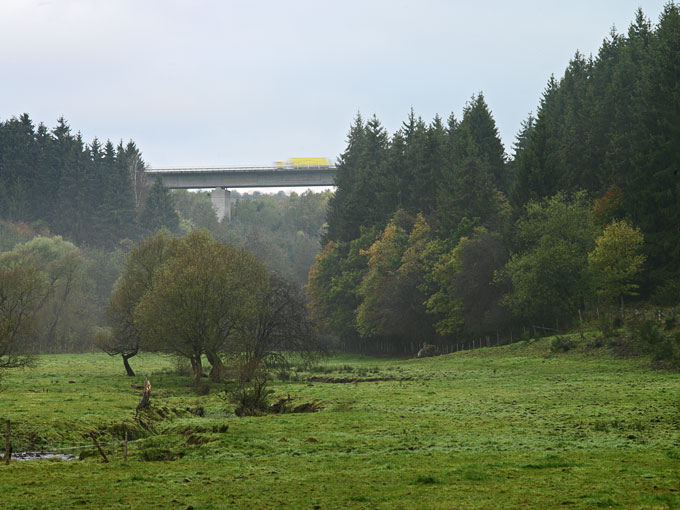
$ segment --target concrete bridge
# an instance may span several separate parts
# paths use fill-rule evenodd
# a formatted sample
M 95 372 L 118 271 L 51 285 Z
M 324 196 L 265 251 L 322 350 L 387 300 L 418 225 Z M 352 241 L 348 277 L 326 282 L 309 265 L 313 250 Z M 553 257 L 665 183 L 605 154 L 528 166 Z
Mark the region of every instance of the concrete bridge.
M 230 219 L 231 214 L 230 205 L 230 188 L 290 187 L 313 186 L 333 186 L 335 181 L 336 167 L 331 165 L 325 166 L 292 166 L 248 167 L 160 168 L 146 171 L 147 176 L 153 180 L 157 175 L 162 177 L 164 185 L 172 189 L 212 189 L 211 198 L 219 219 L 225 218 Z

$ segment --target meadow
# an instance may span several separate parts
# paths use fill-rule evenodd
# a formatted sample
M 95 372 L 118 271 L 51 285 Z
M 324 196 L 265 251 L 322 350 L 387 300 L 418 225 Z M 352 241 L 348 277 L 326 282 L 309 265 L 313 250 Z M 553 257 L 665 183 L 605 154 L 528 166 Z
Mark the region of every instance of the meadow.
M 36 368 L 5 373 L 0 394 L 0 418 L 11 420 L 14 451 L 71 448 L 76 460 L 13 461 L 0 467 L 0 509 L 67 508 L 146 508 L 209 509 L 234 508 L 490 509 L 505 508 L 680 508 L 680 373 L 649 368 L 649 359 L 617 359 L 603 349 L 577 348 L 562 354 L 552 354 L 545 339 L 430 358 L 398 360 L 333 354 L 315 366 L 273 371 L 271 401 L 286 399 L 289 408 L 311 403 L 318 411 L 236 418 L 220 384 L 212 384 L 208 395 L 198 395 L 170 358 L 147 354 L 131 360 L 139 377 L 126 378 L 120 360 L 101 354 L 43 356 Z M 129 384 L 142 384 L 146 374 L 152 383 L 151 409 L 134 416 L 141 392 Z M 105 445 L 110 463 L 105 463 L 86 436 L 94 432 Z M 130 436 L 129 459 L 124 463 L 121 439 L 126 428 Z

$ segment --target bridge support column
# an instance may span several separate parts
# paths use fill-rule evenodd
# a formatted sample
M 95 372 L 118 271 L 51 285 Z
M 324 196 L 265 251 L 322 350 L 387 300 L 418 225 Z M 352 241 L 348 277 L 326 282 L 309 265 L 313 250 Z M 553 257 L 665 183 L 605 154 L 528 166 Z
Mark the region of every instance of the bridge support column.
M 217 217 L 220 221 L 225 218 L 230 221 L 231 217 L 230 198 L 231 192 L 226 188 L 217 187 L 210 193 L 213 206 L 216 211 Z

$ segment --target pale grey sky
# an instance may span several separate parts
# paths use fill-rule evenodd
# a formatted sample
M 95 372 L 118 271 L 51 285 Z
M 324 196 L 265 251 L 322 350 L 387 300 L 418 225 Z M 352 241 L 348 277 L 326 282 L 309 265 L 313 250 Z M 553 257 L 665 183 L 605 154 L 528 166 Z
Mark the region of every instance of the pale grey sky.
M 127 0 L 0 0 L 0 121 L 27 112 L 36 123 L 41 121 L 51 128 L 62 114 L 87 139 L 135 140 L 151 166 L 266 164 L 293 156 L 326 156 L 334 159 L 344 148 L 347 131 L 358 110 L 366 117 L 376 114 L 391 134 L 404 122 L 410 108 L 429 122 L 436 113 L 445 118 L 452 112 L 458 116 L 470 96 L 482 90 L 495 118 L 508 153 L 521 122 L 537 105 L 550 73 L 560 76 L 577 49 L 586 55 L 596 52 L 613 25 L 625 33 L 639 5 L 654 23 L 666 0 L 534 0 L 498 1 L 374 0 L 310 1 Z

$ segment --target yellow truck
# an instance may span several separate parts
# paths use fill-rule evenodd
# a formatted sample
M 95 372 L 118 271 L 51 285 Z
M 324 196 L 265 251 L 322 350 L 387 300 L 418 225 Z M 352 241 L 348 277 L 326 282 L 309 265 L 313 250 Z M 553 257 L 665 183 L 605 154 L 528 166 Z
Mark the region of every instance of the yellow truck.
M 318 157 L 293 157 L 285 161 L 281 160 L 275 161 L 275 166 L 283 168 L 317 167 L 325 167 L 332 166 L 328 158 Z

